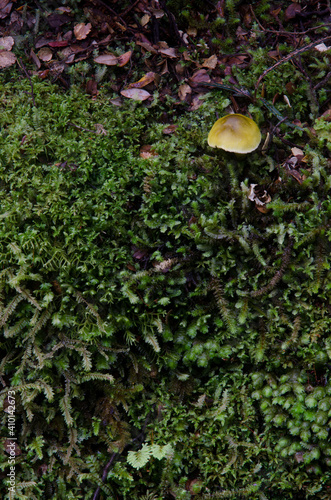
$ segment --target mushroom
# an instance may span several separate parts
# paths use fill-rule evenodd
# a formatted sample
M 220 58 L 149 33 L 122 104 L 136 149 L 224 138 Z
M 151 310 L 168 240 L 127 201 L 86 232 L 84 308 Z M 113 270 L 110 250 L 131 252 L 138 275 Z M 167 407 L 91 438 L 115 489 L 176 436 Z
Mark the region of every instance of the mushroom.
M 250 118 L 240 114 L 229 114 L 216 121 L 209 133 L 208 138 L 208 146 L 220 148 L 226 151 L 244 154 L 254 151 L 260 143 L 261 139 L 261 133 L 256 123 Z

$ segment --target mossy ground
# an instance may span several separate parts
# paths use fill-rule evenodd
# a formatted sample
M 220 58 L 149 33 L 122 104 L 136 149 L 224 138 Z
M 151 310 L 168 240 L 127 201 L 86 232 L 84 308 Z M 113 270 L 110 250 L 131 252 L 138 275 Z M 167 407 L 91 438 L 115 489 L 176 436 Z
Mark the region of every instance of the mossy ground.
M 279 500 L 308 498 L 325 500 L 330 497 L 331 467 L 330 427 L 331 413 L 330 217 L 331 211 L 330 122 L 318 112 L 328 101 L 328 91 L 321 87 L 313 97 L 294 64 L 286 63 L 265 76 L 269 94 L 282 93 L 290 80 L 296 87 L 290 107 L 280 100 L 276 108 L 290 119 L 281 124 L 267 153 L 259 152 L 240 158 L 207 147 L 207 134 L 218 115 L 225 113 L 230 103 L 230 94 L 222 89 L 205 94 L 201 107 L 191 112 L 171 98 L 160 100 L 157 91 L 151 104 L 124 101 L 120 107 L 111 104 L 112 86 L 105 84 L 94 101 L 75 82 L 68 91 L 33 76 L 34 106 L 29 79 L 21 77 L 13 83 L 13 70 L 4 73 L 0 83 L 1 299 L 3 403 L 6 410 L 8 389 L 15 391 L 16 481 L 16 498 L 89 499 L 141 499 L 239 498 Z M 266 68 L 267 50 L 257 49 L 256 64 L 235 73 L 239 84 L 253 92 L 252 84 Z M 247 108 L 266 136 L 279 121 L 258 99 Z M 264 214 L 248 198 L 251 183 L 263 184 L 273 197 Z M 303 149 L 305 158 L 297 178 L 290 174 L 286 162 L 294 145 Z M 317 83 L 324 77 L 311 53 L 302 57 Z M 9 456 L 2 450 L 2 496 L 10 498 L 6 480 Z M 172 134 L 163 134 L 165 116 L 177 127 Z M 2 436 L 8 437 L 8 413 L 2 412 Z M 147 159 L 140 154 L 142 146 L 150 145 L 155 153 Z M 301 120 L 302 128 L 289 127 L 292 120 Z

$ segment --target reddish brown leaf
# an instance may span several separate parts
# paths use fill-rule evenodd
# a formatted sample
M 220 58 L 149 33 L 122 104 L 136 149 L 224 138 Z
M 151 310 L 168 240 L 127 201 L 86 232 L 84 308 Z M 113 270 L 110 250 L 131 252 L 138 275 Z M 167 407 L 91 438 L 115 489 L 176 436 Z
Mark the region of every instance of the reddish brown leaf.
M 112 54 L 103 54 L 105 55 L 100 55 L 94 58 L 94 61 L 98 63 L 107 65 L 112 66 L 117 65 L 118 63 L 118 57 Z
M 206 68 L 213 69 L 217 66 L 218 62 L 217 56 L 215 54 L 206 59 L 204 59 L 202 66 Z
M 41 63 L 38 57 L 31 48 L 30 53 L 30 57 L 33 61 L 35 65 L 38 68 L 36 69 L 40 69 L 41 65 Z
M 132 51 L 130 50 L 123 54 L 118 57 L 118 66 L 121 67 L 125 66 L 129 61 L 131 57 L 132 53 Z
M 190 86 L 186 84 L 183 84 L 179 86 L 178 93 L 179 97 L 181 101 L 184 101 L 187 95 L 191 94 L 192 90 Z
M 191 76 L 191 77 L 188 82 L 192 88 L 192 86 L 195 86 L 200 84 L 198 83 L 205 82 L 210 82 L 210 78 L 206 70 L 205 69 L 201 69 L 197 71 Z
M 123 96 L 131 99 L 139 101 L 143 101 L 151 97 L 150 93 L 142 89 L 133 88 L 131 89 L 126 89 L 120 92 Z
M 74 28 L 74 34 L 77 40 L 81 40 L 85 39 L 90 32 L 92 27 L 91 23 L 86 23 L 88 24 L 82 23 L 78 23 Z
M 14 44 L 14 40 L 13 37 L 9 36 L 5 36 L 7 37 L 1 37 L 0 40 L 0 49 L 10 51 L 12 48 Z
M 64 47 L 68 45 L 68 40 L 60 40 L 56 41 L 53 41 L 47 42 L 47 45 L 54 48 Z M 36 48 L 38 48 L 37 45 L 36 43 Z
M 163 134 L 168 135 L 169 135 L 175 132 L 178 127 L 178 125 L 174 124 L 172 124 L 162 130 Z
M 301 12 L 301 5 L 298 3 L 293 3 L 289 5 L 285 11 L 285 20 L 287 21 L 295 18 L 297 14 Z
M 132 88 L 141 88 L 147 85 L 155 80 L 155 78 L 156 74 L 153 72 L 149 72 L 145 74 L 139 81 L 129 84 L 127 88 L 129 89 Z
M 98 92 L 97 89 L 97 82 L 94 80 L 91 79 L 86 82 L 86 92 L 91 95 L 94 96 L 96 96 Z
M 16 58 L 15 54 L 9 51 L 1 50 L 0 51 L 0 68 L 3 68 L 8 67 L 16 63 Z
M 40 49 L 37 54 L 40 60 L 44 62 L 47 62 L 51 60 L 53 55 L 53 54 L 50 48 L 46 47 L 44 47 Z
M 175 58 L 177 57 L 176 50 L 173 48 L 164 48 L 166 49 L 161 48 L 160 50 L 159 48 L 159 53 L 161 53 L 161 54 L 171 58 Z
M 144 159 L 149 159 L 149 158 L 158 156 L 158 153 L 153 149 L 151 145 L 143 145 L 140 149 L 140 157 Z

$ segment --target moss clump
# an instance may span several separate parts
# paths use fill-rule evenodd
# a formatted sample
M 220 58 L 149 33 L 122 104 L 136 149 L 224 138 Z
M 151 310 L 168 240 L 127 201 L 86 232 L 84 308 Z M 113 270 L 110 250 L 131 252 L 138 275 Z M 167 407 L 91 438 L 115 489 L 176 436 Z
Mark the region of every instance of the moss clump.
M 271 157 L 255 153 L 243 160 L 209 150 L 205 140 L 217 112 L 229 105 L 226 94 L 207 95 L 201 108 L 176 119 L 176 133 L 164 136 L 160 116 L 165 109 L 172 115 L 172 104 L 147 107 L 129 102 L 119 107 L 110 106 L 106 88 L 93 102 L 76 87 L 63 96 L 56 86 L 33 80 L 36 107 L 26 95 L 29 83 L 1 84 L 1 171 L 1 324 L 3 328 L 1 374 L 5 387 L 2 398 L 6 409 L 8 389 L 15 391 L 17 443 L 21 452 L 16 457 L 16 484 L 22 498 L 92 498 L 97 488 L 102 498 L 172 498 L 188 499 L 196 487 L 201 498 L 294 498 L 302 491 L 306 498 L 321 498 L 330 478 L 329 422 L 330 322 L 330 169 L 323 127 L 318 128 L 318 136 L 306 149 L 306 172 L 301 184 Z M 265 183 L 273 194 L 268 213 L 260 213 L 248 198 L 250 182 Z M 150 145 L 157 155 L 144 159 L 139 152 L 142 145 Z M 7 435 L 7 413 L 2 412 L 3 435 Z M 301 140 L 302 133 L 291 129 L 288 136 Z M 4 478 L 9 456 L 2 450 Z

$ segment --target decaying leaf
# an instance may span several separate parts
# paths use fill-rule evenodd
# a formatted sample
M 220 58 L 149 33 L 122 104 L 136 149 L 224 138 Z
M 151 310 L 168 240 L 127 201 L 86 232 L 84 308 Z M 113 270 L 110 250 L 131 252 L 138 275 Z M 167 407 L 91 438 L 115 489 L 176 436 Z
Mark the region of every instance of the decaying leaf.
M 210 77 L 205 69 L 201 69 L 197 71 L 190 77 L 188 84 L 189 82 L 190 86 L 195 86 L 202 82 L 210 82 Z
M 15 54 L 9 51 L 1 50 L 0 51 L 0 68 L 3 68 L 8 67 L 16 63 L 16 58 Z
M 126 52 L 118 57 L 118 66 L 121 67 L 122 67 L 128 63 L 131 57 L 132 53 L 132 51 L 130 50 Z
M 74 28 L 74 34 L 77 40 L 81 40 L 85 39 L 90 32 L 92 27 L 91 23 L 86 23 L 88 24 L 82 23 L 78 23 Z
M 101 63 L 99 64 L 104 64 L 109 66 L 113 66 L 118 64 L 118 57 L 113 54 L 102 54 L 104 55 L 100 55 L 94 58 L 94 62 Z
M 123 96 L 131 99 L 139 101 L 143 101 L 151 97 L 151 94 L 143 89 L 132 88 L 130 89 L 126 89 L 120 92 Z
M 161 54 L 171 58 L 175 58 L 177 57 L 176 50 L 173 48 L 160 48 L 159 51 Z
M 158 153 L 153 149 L 151 145 L 143 145 L 140 149 L 140 157 L 144 159 L 148 159 L 153 157 L 157 157 L 158 155 Z
M 141 88 L 147 85 L 155 80 L 156 73 L 152 72 L 147 72 L 142 78 L 136 82 L 129 84 L 127 88 L 129 89 L 132 88 Z
M 0 37 L 0 50 L 4 50 L 9 51 L 11 50 L 14 44 L 14 40 L 13 37 L 9 36 L 5 36 L 7 37 Z
M 250 184 L 250 192 L 248 196 L 249 200 L 256 203 L 255 204 L 256 208 L 262 213 L 266 213 L 270 210 L 268 209 L 264 206 L 271 202 L 271 197 L 265 189 L 257 184 Z
M 218 62 L 217 56 L 215 54 L 206 59 L 204 59 L 202 66 L 205 68 L 213 69 L 217 66 Z
M 169 135 L 175 132 L 178 127 L 178 125 L 174 124 L 172 124 L 163 129 L 163 134 L 168 135 Z
M 179 86 L 178 93 L 179 97 L 181 101 L 185 100 L 186 96 L 189 94 L 191 94 L 192 90 L 190 86 L 186 84 L 183 84 Z
M 51 60 L 53 55 L 53 54 L 51 50 L 49 47 L 44 47 L 40 49 L 37 54 L 40 60 L 44 62 L 47 62 Z
M 151 18 L 151 16 L 147 14 L 144 14 L 141 19 L 140 22 L 141 26 L 143 27 L 147 25 Z

